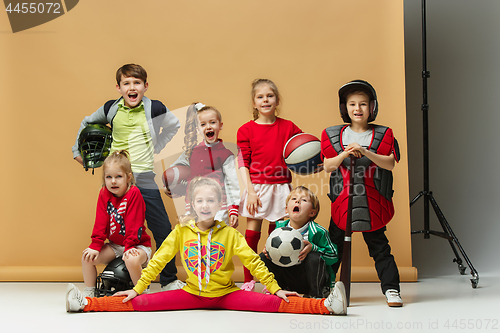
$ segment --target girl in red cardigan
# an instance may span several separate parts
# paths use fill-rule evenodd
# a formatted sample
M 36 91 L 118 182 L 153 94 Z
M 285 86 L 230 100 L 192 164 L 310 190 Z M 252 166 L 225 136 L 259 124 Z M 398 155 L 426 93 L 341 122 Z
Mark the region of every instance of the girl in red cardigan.
M 122 150 L 114 152 L 107 157 L 103 164 L 103 186 L 99 194 L 97 205 L 95 222 L 91 238 L 91 244 L 83 251 L 82 260 L 82 269 L 85 287 L 83 294 L 88 297 L 94 297 L 97 274 L 95 265 L 106 264 L 116 258 L 121 256 L 125 263 L 134 284 L 138 281 L 141 275 L 142 265 L 147 263 L 151 255 L 151 243 L 150 236 L 146 233 L 145 220 L 145 204 L 139 189 L 133 185 L 135 183 L 127 151 Z M 109 242 L 105 243 L 107 238 Z
M 240 202 L 239 211 L 240 215 L 247 218 L 247 227 L 245 238 L 249 246 L 257 253 L 257 247 L 261 234 L 261 228 L 263 219 L 270 221 L 268 233 L 275 229 L 275 222 L 287 218 L 286 207 L 286 197 L 290 193 L 292 177 L 285 163 L 283 156 L 283 149 L 287 141 L 293 136 L 302 132 L 294 123 L 277 116 L 277 111 L 281 98 L 277 86 L 269 79 L 257 79 L 252 84 L 252 100 L 254 120 L 246 123 L 239 128 L 237 135 L 237 142 L 239 150 L 238 163 L 245 189 Z M 253 291 L 255 282 L 249 271 L 245 269 L 243 290 Z

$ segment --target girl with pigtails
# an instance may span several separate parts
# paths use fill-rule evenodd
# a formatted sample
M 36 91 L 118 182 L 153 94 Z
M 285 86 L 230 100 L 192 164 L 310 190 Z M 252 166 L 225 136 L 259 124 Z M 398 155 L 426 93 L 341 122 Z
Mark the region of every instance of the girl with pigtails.
M 235 157 L 231 151 L 225 147 L 222 141 L 219 137 L 219 133 L 223 126 L 221 113 L 214 107 L 205 105 L 201 103 L 194 103 L 189 106 L 186 117 L 184 145 L 184 152 L 171 166 L 182 165 L 190 167 L 190 175 L 188 179 L 188 183 L 196 177 L 202 176 L 215 179 L 222 187 L 224 191 L 222 201 L 223 205 L 215 218 L 235 228 L 238 226 L 238 212 L 240 197 L 239 183 L 235 163 Z M 186 212 L 190 211 L 190 204 L 188 198 L 189 194 L 187 192 L 186 197 Z M 203 137 L 203 141 L 198 144 L 198 133 Z M 173 196 L 167 188 L 166 193 L 171 197 Z

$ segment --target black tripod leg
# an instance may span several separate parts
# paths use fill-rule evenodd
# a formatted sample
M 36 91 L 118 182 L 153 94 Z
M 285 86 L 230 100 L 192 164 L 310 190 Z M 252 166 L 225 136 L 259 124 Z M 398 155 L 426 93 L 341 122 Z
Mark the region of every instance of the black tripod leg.
M 471 282 L 473 288 L 476 288 L 478 283 L 479 277 L 477 272 L 468 257 L 453 231 L 439 207 L 431 192 L 429 192 L 428 196 L 431 204 L 439 220 L 444 231 L 449 234 L 452 238 L 452 240 L 449 240 L 450 245 L 455 255 L 454 261 L 457 262 L 460 274 L 464 275 L 466 267 L 463 266 L 462 261 L 457 250 L 454 245 L 453 242 L 457 245 L 461 253 L 470 269 L 472 277 Z
M 418 199 L 424 195 L 424 192 L 422 191 L 418 193 L 416 197 L 412 200 L 411 199 L 410 206 L 411 207 L 417 200 L 418 202 Z
M 457 263 L 459 271 L 461 275 L 465 275 L 466 268 L 463 264 L 460 255 L 456 249 L 454 245 L 453 241 L 455 241 L 459 244 L 451 229 L 451 227 L 444 216 L 432 194 L 433 193 L 429 193 L 429 199 L 443 230 L 446 234 L 451 236 L 447 238 L 452 249 L 455 255 L 455 259 L 453 261 Z
M 418 193 L 418 194 L 410 203 L 410 207 L 415 203 L 417 202 L 419 198 L 423 197 L 424 199 L 424 230 L 416 231 L 412 231 L 412 234 L 421 233 L 425 234 L 424 235 L 424 239 L 429 239 L 431 234 L 430 229 L 429 205 L 428 191 L 422 191 Z

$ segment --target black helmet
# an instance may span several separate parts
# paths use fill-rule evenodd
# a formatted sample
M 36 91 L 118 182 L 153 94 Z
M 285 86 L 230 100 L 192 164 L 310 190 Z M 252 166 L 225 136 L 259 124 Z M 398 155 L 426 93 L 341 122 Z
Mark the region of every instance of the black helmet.
M 101 124 L 88 124 L 81 132 L 78 140 L 79 150 L 83 160 L 83 164 L 86 171 L 90 168 L 94 169 L 100 167 L 110 152 L 112 139 L 112 131 L 108 126 Z
M 378 103 L 376 94 L 375 90 L 372 85 L 365 81 L 361 80 L 354 80 L 343 85 L 339 90 L 339 104 L 341 116 L 344 122 L 348 123 L 352 122 L 350 118 L 347 111 L 346 100 L 348 94 L 352 92 L 360 90 L 364 92 L 369 96 L 370 102 L 370 114 L 368 118 L 368 122 L 374 121 L 377 115 L 378 111 Z
M 98 275 L 96 282 L 96 290 L 95 288 L 96 297 L 110 296 L 119 291 L 129 290 L 134 286 L 131 279 L 128 271 L 124 262 L 120 256 L 111 261 L 105 268 L 102 273 Z

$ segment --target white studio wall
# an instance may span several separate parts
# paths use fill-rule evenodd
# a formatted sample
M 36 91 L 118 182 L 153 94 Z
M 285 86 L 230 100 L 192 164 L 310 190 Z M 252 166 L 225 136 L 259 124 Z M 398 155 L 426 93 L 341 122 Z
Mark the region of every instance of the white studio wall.
M 496 170 L 499 162 L 497 130 L 500 119 L 497 98 L 500 89 L 499 74 L 500 42 L 498 38 L 500 2 L 495 0 L 427 0 L 427 69 L 432 73 L 428 80 L 429 122 L 430 189 L 460 242 L 479 274 L 498 273 L 500 269 L 498 264 L 500 225 L 500 176 Z M 410 199 L 423 190 L 422 106 L 422 43 L 421 0 L 405 0 L 405 31 L 407 119 Z M 422 277 L 458 273 L 457 265 L 452 261 L 454 255 L 447 240 L 433 236 L 425 240 L 422 235 L 412 235 L 413 262 Z M 412 230 L 421 230 L 423 226 L 423 200 L 421 199 L 410 209 Z M 442 231 L 440 225 L 431 207 L 431 230 Z M 468 268 L 466 274 L 470 277 Z

